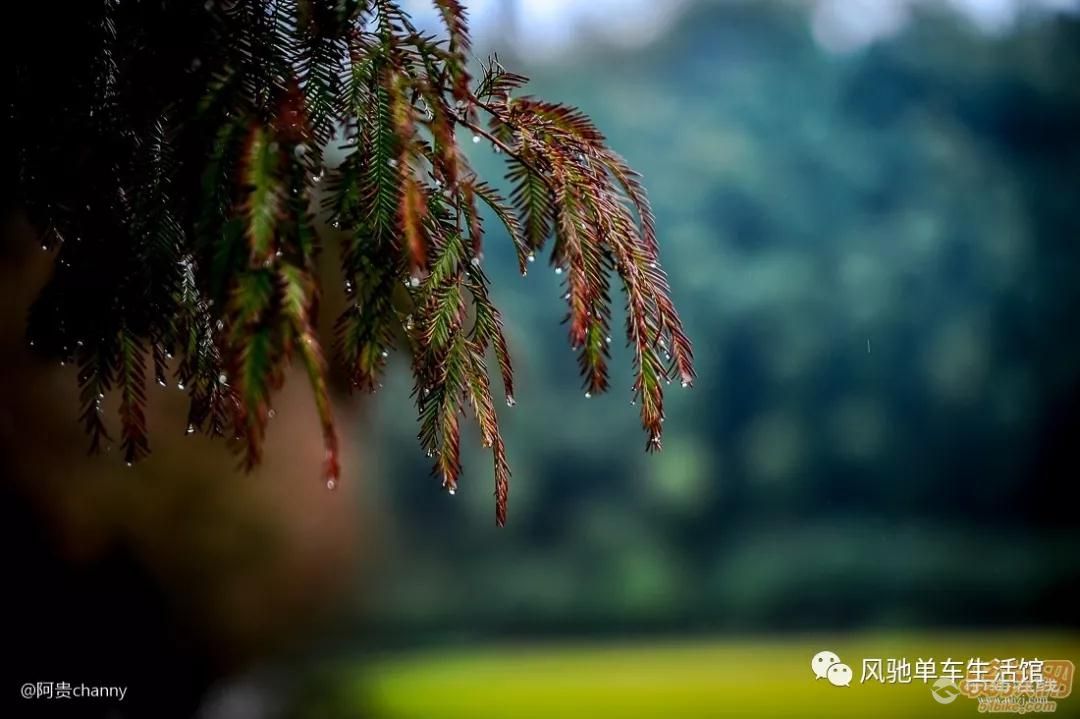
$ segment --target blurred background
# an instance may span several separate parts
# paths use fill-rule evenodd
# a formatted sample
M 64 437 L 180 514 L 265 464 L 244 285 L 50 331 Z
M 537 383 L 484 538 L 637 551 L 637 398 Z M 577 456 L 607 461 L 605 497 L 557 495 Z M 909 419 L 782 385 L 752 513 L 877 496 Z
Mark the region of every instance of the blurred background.
M 696 351 L 700 378 L 694 389 L 669 392 L 664 453 L 648 457 L 631 400 L 629 357 L 617 351 L 612 393 L 585 400 L 562 328 L 559 277 L 544 271 L 518 277 L 510 243 L 494 232 L 484 248 L 520 375 L 516 407 L 501 412 L 514 472 L 509 527 L 494 528 L 491 470 L 474 435 L 458 495 L 441 492 L 418 445 L 406 362 L 399 356 L 378 395 L 341 401 L 350 453 L 341 493 L 327 495 L 318 479 L 318 428 L 300 383 L 289 384 L 268 442 L 274 450 L 256 476 L 237 475 L 224 449 L 182 436 L 179 392 L 164 392 L 155 412 L 162 437 L 147 465 L 127 471 L 117 457 L 83 458 L 70 368 L 42 367 L 21 341 L 22 309 L 3 317 L 3 515 L 13 586 L 12 632 L 37 673 L 88 665 L 147 698 L 177 692 L 175 715 L 206 717 L 367 717 L 904 716 L 976 712 L 969 700 L 939 707 L 922 687 L 822 687 L 807 669 L 812 654 L 829 647 L 855 668 L 868 656 L 1043 656 L 1080 661 L 1080 525 L 1075 504 L 1080 458 L 1080 2 L 1066 0 L 471 0 L 478 55 L 497 49 L 505 66 L 534 78 L 529 92 L 582 107 L 646 179 L 661 228 L 663 259 Z M 48 258 L 31 243 L 4 256 L 6 306 L 25 309 L 47 271 Z M 491 179 L 502 178 L 500 158 L 479 147 L 474 161 Z M 438 26 L 425 1 L 411 3 L 419 23 Z M 1080 698 L 1062 700 L 1057 714 L 1080 717 Z

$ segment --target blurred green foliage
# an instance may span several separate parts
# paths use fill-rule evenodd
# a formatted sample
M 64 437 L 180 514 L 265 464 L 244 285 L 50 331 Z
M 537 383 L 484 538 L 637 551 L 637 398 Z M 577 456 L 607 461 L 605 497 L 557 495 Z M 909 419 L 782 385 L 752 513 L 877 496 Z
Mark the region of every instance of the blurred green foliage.
M 683 719 L 714 717 L 878 717 L 885 719 L 930 716 L 973 716 L 979 712 L 975 700 L 961 695 L 945 706 L 934 701 L 931 682 L 916 680 L 908 684 L 862 682 L 862 658 L 896 659 L 953 658 L 965 663 L 971 658 L 1022 657 L 1064 658 L 1077 656 L 1078 638 L 1027 634 L 952 634 L 928 636 L 866 635 L 842 638 L 809 635 L 792 638 L 680 644 L 661 643 L 604 645 L 506 646 L 486 649 L 388 657 L 372 664 L 342 666 L 334 673 L 333 692 L 318 692 L 297 702 L 296 716 L 323 719 L 363 716 L 384 719 L 544 719 L 677 717 Z M 809 660 L 824 648 L 834 651 L 855 673 L 850 687 L 836 687 L 814 677 Z M 1055 716 L 1077 716 L 1076 695 L 1058 701 Z
M 378 587 L 361 601 L 377 618 L 364 634 L 386 641 L 482 634 L 920 625 L 940 623 L 1074 624 L 1080 566 L 1072 486 L 1080 475 L 1080 335 L 1075 330 L 1080 278 L 1080 24 L 1074 19 L 1026 25 L 1007 36 L 989 38 L 929 13 L 898 38 L 848 57 L 828 56 L 814 44 L 801 11 L 781 3 L 722 3 L 699 6 L 663 43 L 633 54 L 593 50 L 555 67 L 513 67 L 533 75 L 535 93 L 582 106 L 645 178 L 654 200 L 675 295 L 696 344 L 701 379 L 693 391 L 671 393 L 664 455 L 650 458 L 640 451 L 626 352 L 617 352 L 612 393 L 584 400 L 562 334 L 559 277 L 541 271 L 517 278 L 509 243 L 492 236 L 486 251 L 520 371 L 518 407 L 503 412 L 514 473 L 509 528 L 490 527 L 490 468 L 476 448 L 456 498 L 439 492 L 413 439 L 416 428 L 403 367 L 377 396 L 379 424 L 362 440 L 373 460 L 355 480 L 390 507 L 393 524 Z M 476 158 L 497 174 L 499 157 Z

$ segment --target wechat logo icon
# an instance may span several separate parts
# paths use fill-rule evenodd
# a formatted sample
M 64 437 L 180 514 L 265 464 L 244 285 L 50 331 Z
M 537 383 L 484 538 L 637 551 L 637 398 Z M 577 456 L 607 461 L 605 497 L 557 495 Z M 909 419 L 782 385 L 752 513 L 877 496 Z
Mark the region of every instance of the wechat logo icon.
M 824 650 L 815 654 L 811 660 L 811 667 L 816 679 L 826 678 L 832 686 L 843 687 L 850 686 L 853 676 L 851 668 L 846 664 L 842 663 L 839 657 L 835 652 Z

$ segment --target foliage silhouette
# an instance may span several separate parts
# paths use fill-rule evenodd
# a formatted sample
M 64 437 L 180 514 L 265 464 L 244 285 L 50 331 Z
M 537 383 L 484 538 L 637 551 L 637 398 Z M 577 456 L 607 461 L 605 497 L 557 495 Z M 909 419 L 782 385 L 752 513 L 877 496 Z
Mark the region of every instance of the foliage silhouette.
M 486 362 L 495 357 L 508 405 L 514 404 L 512 360 L 483 267 L 483 205 L 503 223 L 513 238 L 522 275 L 551 241 L 550 262 L 565 278 L 570 344 L 576 349 L 587 395 L 607 390 L 613 276 L 627 298 L 627 335 L 636 366 L 635 393 L 650 452 L 660 448 L 664 383 L 693 381 L 692 353 L 660 266 L 653 215 L 638 175 L 611 149 L 589 119 L 573 108 L 516 95 L 526 81 L 491 58 L 473 79 L 466 12 L 458 0 L 434 0 L 447 30 L 445 40 L 421 33 L 392 0 L 213 0 L 203 3 L 100 1 L 52 14 L 39 7 L 20 38 L 8 115 L 13 125 L 16 196 L 54 255 L 54 273 L 31 311 L 29 337 L 41 353 L 78 363 L 82 420 L 94 452 L 109 438 L 101 404 L 111 389 L 120 393 L 120 445 L 129 464 L 151 452 L 145 416 L 147 373 L 164 386 L 170 374 L 190 398 L 187 431 L 226 437 L 249 470 L 259 462 L 273 398 L 293 357 L 306 368 L 325 438 L 327 485 L 339 482 L 338 442 L 329 394 L 327 361 L 315 327 L 320 289 L 314 263 L 321 248 L 314 217 L 320 203 L 332 226 L 346 233 L 339 263 L 349 302 L 335 325 L 334 353 L 355 388 L 374 390 L 390 351 L 398 346 L 410 356 L 422 445 L 446 488 L 453 493 L 460 475 L 460 418 L 471 412 L 494 459 L 497 522 L 505 522 L 510 472 Z M 507 201 L 471 169 L 459 136 L 489 144 L 506 157 L 512 194 Z M 327 168 L 323 149 L 343 135 L 348 153 L 340 167 Z M 40 47 L 64 47 L 62 54 L 41 53 Z

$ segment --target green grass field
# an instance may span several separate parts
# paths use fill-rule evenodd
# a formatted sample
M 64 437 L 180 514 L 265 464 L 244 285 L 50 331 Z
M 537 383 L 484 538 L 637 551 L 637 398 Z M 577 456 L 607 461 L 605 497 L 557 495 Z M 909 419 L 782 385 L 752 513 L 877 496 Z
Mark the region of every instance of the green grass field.
M 691 643 L 632 643 L 605 645 L 502 646 L 476 650 L 391 656 L 360 668 L 348 691 L 366 716 L 382 719 L 554 719 L 640 718 L 779 717 L 960 717 L 980 714 L 975 700 L 961 696 L 946 706 L 933 701 L 929 686 L 918 680 L 909 685 L 859 684 L 863 657 L 955 659 L 1009 657 L 1068 659 L 1080 665 L 1080 635 L 1017 633 L 987 634 L 862 635 L 844 638 L 833 635 Z M 835 687 L 812 676 L 809 659 L 821 649 L 834 650 L 856 675 L 851 687 Z M 1080 716 L 1080 695 L 1059 700 L 1054 716 Z

